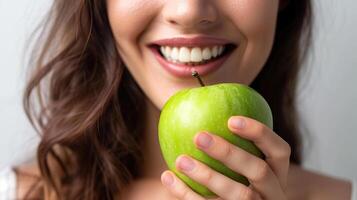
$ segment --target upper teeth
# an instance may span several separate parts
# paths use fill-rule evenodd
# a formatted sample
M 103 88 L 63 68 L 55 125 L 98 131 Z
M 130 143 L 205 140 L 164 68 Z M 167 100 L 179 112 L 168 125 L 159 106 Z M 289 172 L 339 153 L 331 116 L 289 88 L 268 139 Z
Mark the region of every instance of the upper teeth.
M 186 47 L 179 47 L 161 46 L 160 49 L 161 53 L 163 54 L 166 59 L 175 62 L 179 62 L 183 63 L 192 62 L 200 62 L 204 61 L 209 60 L 218 56 L 221 55 L 224 50 L 224 46 L 222 45 L 220 46 L 207 47 L 203 48 L 197 47 L 192 48 Z

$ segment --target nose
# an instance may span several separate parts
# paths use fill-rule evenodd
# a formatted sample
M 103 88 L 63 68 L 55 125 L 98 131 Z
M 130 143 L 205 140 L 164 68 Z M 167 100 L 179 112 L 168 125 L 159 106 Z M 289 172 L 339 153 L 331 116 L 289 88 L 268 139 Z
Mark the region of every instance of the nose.
M 211 0 L 167 0 L 162 11 L 165 22 L 166 22 L 179 28 L 188 30 L 207 29 L 211 28 L 217 24 L 218 20 L 218 12 L 216 7 Z

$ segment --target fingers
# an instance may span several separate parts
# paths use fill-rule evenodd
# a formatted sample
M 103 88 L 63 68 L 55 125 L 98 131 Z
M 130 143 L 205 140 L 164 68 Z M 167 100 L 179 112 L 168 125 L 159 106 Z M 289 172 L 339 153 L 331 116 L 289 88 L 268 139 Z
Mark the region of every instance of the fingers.
M 253 119 L 247 117 L 241 116 L 232 116 L 228 122 L 228 126 L 231 131 L 242 137 L 252 141 L 264 154 L 266 157 L 266 161 L 277 177 L 281 186 L 285 189 L 287 182 L 287 177 L 289 166 L 289 160 L 291 152 L 291 149 L 288 143 L 275 133 L 268 127 L 261 123 Z M 262 166 L 261 169 L 265 169 Z
M 257 193 L 252 189 L 225 176 L 210 168 L 206 165 L 188 156 L 184 155 L 178 157 L 176 161 L 176 168 L 183 173 L 192 179 L 208 188 L 223 199 L 228 200 L 234 200 L 238 199 L 243 200 L 248 200 L 258 199 Z
M 194 139 L 196 145 L 200 149 L 212 157 L 220 161 L 225 165 L 234 171 L 238 173 L 243 175 L 248 178 L 250 182 L 258 192 L 262 194 L 269 199 L 276 197 L 277 193 L 277 187 L 279 190 L 280 185 L 276 177 L 271 169 L 267 163 L 263 160 L 253 155 L 242 149 L 235 146 L 228 142 L 224 139 L 216 135 L 205 132 L 196 135 Z
M 239 116 L 232 116 L 228 122 L 228 126 L 231 131 L 241 137 L 251 141 L 263 152 L 266 157 L 265 161 L 234 145 L 216 135 L 205 132 L 197 135 L 194 140 L 197 147 L 215 159 L 220 161 L 225 165 L 234 171 L 248 178 L 251 184 L 249 188 L 213 170 L 204 164 L 188 156 L 180 156 L 176 161 L 176 168 L 183 173 L 192 179 L 208 188 L 222 198 L 226 200 L 235 199 L 287 199 L 284 191 L 286 187 L 289 164 L 289 159 L 291 151 L 290 146 L 267 126 L 251 118 Z M 180 199 L 205 199 L 194 192 L 172 173 L 175 181 L 169 188 L 171 192 Z
M 161 176 L 161 180 L 162 182 L 170 192 L 172 194 L 176 197 L 181 200 L 204 200 L 204 198 L 193 191 L 184 183 L 178 178 L 175 175 L 175 174 L 170 171 L 165 171 Z

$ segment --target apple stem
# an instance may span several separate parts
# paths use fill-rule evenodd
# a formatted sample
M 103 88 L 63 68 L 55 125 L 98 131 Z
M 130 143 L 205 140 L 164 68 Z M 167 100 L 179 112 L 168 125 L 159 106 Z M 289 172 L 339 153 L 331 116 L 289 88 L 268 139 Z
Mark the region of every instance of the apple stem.
M 198 79 L 199 82 L 202 87 L 206 86 L 205 85 L 201 79 L 197 71 L 194 70 L 192 73 L 192 77 L 193 76 Z

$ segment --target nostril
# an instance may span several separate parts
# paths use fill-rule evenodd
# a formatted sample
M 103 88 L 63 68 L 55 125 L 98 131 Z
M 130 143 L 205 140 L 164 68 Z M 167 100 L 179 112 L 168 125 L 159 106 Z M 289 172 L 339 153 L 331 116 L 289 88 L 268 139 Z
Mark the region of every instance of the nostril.
M 178 23 L 177 22 L 173 20 L 171 20 L 167 21 L 171 24 L 177 25 Z
M 211 21 L 207 20 L 201 20 L 199 24 L 204 25 L 206 25 L 212 23 Z

